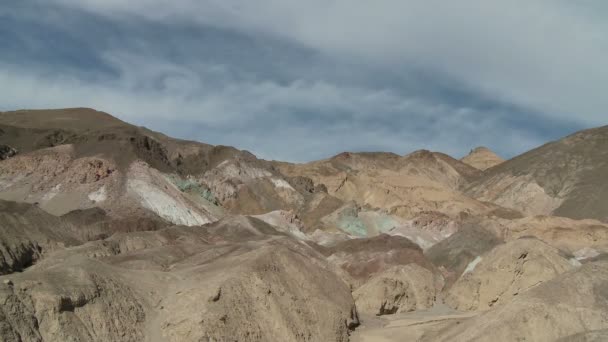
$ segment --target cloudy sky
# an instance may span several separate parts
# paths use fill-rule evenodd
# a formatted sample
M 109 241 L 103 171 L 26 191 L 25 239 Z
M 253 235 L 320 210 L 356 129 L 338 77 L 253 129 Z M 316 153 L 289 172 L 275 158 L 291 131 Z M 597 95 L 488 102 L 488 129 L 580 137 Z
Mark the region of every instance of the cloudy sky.
M 442 151 L 459 158 L 478 145 L 488 146 L 507 158 L 541 144 L 583 128 L 608 124 L 608 21 L 604 18 L 608 6 L 604 0 L 456 0 L 379 0 L 373 1 L 323 0 L 12 0 L 0 6 L 0 110 L 35 108 L 94 107 L 131 122 L 178 137 L 245 148 L 263 158 L 302 161 L 324 158 L 342 151 L 389 151 L 404 154 L 421 148 Z

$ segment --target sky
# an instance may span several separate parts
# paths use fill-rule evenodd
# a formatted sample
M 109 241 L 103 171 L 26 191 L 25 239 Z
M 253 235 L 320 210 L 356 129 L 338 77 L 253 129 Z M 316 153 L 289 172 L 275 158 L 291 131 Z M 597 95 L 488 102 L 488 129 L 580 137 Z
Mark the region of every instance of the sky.
M 606 88 L 608 83 L 608 4 L 602 0 L 458 0 L 383 0 L 369 1 L 333 0 L 24 0 L 0 0 L 0 110 L 84 107 L 105 111 L 121 119 L 180 138 L 233 146 L 250 151 L 261 158 L 300 162 L 325 158 L 343 151 L 387 151 L 404 154 L 420 149 L 442 151 L 460 159 L 476 146 L 488 146 L 506 159 L 581 129 L 608 124 Z

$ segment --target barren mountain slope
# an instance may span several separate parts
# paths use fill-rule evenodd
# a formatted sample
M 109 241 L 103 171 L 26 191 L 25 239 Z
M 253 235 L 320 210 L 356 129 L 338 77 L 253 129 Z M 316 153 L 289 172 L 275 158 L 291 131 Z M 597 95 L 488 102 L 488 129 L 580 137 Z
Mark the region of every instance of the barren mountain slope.
M 608 126 L 579 132 L 557 141 L 549 143 L 503 163 L 485 172 L 481 178 L 470 185 L 467 190 L 467 194 L 484 201 L 489 201 L 533 215 L 543 214 L 547 215 L 551 214 L 578 219 L 591 218 L 608 221 L 608 183 L 605 178 L 608 173 Z
M 288 179 L 279 173 L 272 164 L 258 159 L 250 153 L 223 146 L 215 146 L 170 138 L 162 134 L 125 123 L 105 113 L 83 108 L 74 109 L 23 111 L 0 113 L 0 144 L 14 147 L 19 153 L 0 163 L 0 198 L 16 201 L 37 202 L 47 211 L 61 215 L 73 210 L 101 207 L 112 217 L 144 216 L 151 213 L 172 223 L 190 225 L 207 223 L 218 219 L 227 213 L 261 214 L 274 210 L 295 210 L 304 206 L 314 194 L 324 190 L 302 177 Z

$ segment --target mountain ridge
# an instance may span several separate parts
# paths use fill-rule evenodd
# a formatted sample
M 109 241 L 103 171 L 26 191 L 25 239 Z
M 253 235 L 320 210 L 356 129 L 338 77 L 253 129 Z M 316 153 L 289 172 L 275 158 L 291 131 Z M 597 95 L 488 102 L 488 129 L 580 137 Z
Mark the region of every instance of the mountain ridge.
M 178 139 L 121 121 L 106 113 L 82 108 L 0 113 L 0 294 L 0 340 L 185 341 L 318 341 L 454 340 L 487 340 L 477 332 L 478 323 L 500 328 L 503 321 L 517 329 L 517 336 L 546 342 L 588 333 L 586 324 L 567 324 L 592 316 L 591 329 L 607 329 L 608 306 L 602 293 L 586 287 L 608 285 L 608 221 L 602 218 L 608 204 L 603 185 L 608 173 L 608 126 L 582 131 L 481 170 L 494 157 L 486 148 L 473 149 L 482 165 L 424 149 L 403 155 L 387 152 L 345 152 L 317 161 L 298 163 L 262 160 L 245 150 Z M 554 304 L 564 291 L 577 294 L 557 308 Z M 521 314 L 553 318 L 539 322 L 519 319 Z M 507 329 L 500 330 L 502 339 L 514 335 Z

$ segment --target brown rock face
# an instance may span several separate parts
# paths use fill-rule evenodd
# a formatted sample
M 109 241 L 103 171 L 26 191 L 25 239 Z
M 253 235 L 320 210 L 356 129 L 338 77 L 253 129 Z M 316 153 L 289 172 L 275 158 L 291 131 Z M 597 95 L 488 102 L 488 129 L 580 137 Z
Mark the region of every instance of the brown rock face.
M 0 339 L 7 341 L 65 341 L 69 340 L 108 341 L 141 341 L 144 337 L 143 324 L 146 318 L 144 307 L 145 300 L 129 287 L 117 273 L 111 271 L 102 263 L 89 260 L 83 260 L 77 263 L 69 261 L 59 267 L 55 267 L 37 272 L 27 272 L 18 276 L 12 276 L 12 284 L 0 284 L 0 299 L 4 304 L 0 309 Z
M 497 247 L 488 253 L 477 257 L 467 267 L 462 275 L 451 288 L 446 299 L 446 303 L 456 309 L 463 310 L 484 310 L 509 301 L 524 292 L 569 270 L 574 268 L 573 264 L 556 249 L 535 238 L 523 238 L 506 243 Z
M 23 271 L 42 258 L 44 253 L 68 246 L 80 245 L 80 241 L 76 236 L 76 227 L 56 217 L 45 212 L 34 205 L 10 202 L 0 200 L 0 275 Z
M 404 266 L 396 266 L 389 269 L 374 276 L 353 293 L 359 313 L 374 315 L 382 315 L 426 309 L 431 307 L 435 304 L 436 295 L 442 284 L 442 279 L 433 274 L 432 272 L 416 264 L 409 264 Z
M 398 265 L 406 265 L 415 263 L 434 272 L 436 271 L 434 265 L 428 260 L 424 256 L 421 248 L 406 238 L 398 236 L 391 236 L 384 234 L 372 238 L 354 239 L 341 242 L 332 247 L 327 249 L 325 253 L 330 261 L 339 266 L 348 273 L 353 280 L 353 284 L 355 288 L 360 286 L 376 275 Z

